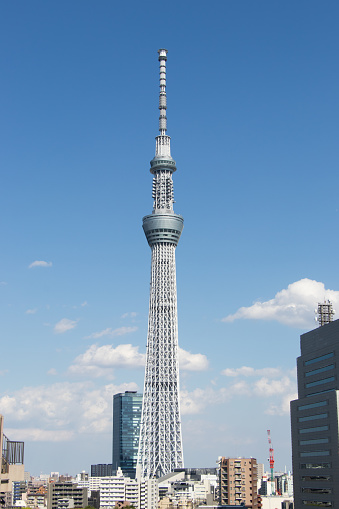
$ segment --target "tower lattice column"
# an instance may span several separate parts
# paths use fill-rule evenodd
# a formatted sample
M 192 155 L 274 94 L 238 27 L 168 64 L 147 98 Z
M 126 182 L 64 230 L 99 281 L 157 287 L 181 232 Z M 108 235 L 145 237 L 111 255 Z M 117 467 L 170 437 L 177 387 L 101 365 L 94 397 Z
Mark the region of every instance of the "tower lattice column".
M 183 218 L 173 212 L 173 187 L 172 174 L 177 169 L 170 153 L 170 138 L 167 134 L 166 71 L 167 50 L 159 50 L 160 73 L 159 122 L 160 135 L 156 136 L 156 153 L 151 163 L 151 172 L 153 176 L 153 213 L 143 218 L 143 228 L 152 252 L 150 296 L 145 377 L 138 460 L 142 478 L 159 477 L 183 466 L 183 459 L 179 397 L 178 333 L 177 318 L 177 301 L 175 251 L 183 228 Z

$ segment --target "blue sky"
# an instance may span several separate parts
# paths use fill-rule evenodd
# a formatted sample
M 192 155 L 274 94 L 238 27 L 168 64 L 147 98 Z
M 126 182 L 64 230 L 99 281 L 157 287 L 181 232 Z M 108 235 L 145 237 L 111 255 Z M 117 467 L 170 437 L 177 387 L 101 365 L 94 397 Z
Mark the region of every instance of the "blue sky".
M 168 131 L 178 169 L 174 176 L 175 211 L 184 216 L 185 226 L 177 251 L 177 271 L 184 455 L 186 466 L 214 466 L 218 456 L 254 456 L 268 468 L 267 428 L 271 430 L 277 469 L 291 468 L 289 401 L 296 393 L 295 360 L 299 353 L 299 334 L 315 327 L 313 311 L 318 301 L 329 297 L 339 310 L 338 239 L 338 4 L 334 1 L 238 1 L 186 2 L 40 1 L 0 3 L 1 121 L 1 190 L 0 209 L 2 245 L 0 271 L 1 320 L 0 411 L 5 417 L 5 431 L 11 440 L 25 440 L 26 468 L 34 474 L 53 471 L 76 473 L 94 463 L 111 462 L 112 394 L 127 389 L 143 389 L 151 253 L 141 227 L 142 217 L 152 211 L 150 161 L 154 154 L 158 123 L 158 48 L 168 48 Z

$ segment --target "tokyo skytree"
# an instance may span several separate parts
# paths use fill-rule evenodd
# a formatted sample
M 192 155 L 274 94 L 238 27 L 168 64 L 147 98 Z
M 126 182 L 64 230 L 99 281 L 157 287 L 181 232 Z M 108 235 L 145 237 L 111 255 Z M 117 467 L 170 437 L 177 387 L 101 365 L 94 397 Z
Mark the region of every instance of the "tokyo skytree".
M 156 138 L 156 149 L 155 156 L 150 163 L 150 171 L 153 175 L 153 214 L 143 217 L 143 228 L 152 253 L 147 348 L 144 388 L 138 459 L 139 475 L 144 478 L 160 477 L 183 466 L 183 456 L 179 399 L 178 331 L 177 320 L 177 298 L 175 252 L 183 227 L 183 217 L 174 213 L 173 206 L 174 200 L 172 175 L 176 170 L 176 164 L 170 154 L 170 138 L 167 134 L 166 72 L 167 50 L 161 48 L 158 52 L 160 65 L 159 128 L 160 133 Z

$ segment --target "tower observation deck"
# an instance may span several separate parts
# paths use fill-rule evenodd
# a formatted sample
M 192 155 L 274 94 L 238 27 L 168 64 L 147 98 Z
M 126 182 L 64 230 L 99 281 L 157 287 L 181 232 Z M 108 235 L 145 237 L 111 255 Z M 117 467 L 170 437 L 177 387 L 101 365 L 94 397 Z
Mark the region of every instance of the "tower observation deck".
M 183 466 L 183 458 L 179 396 L 178 333 L 175 252 L 183 227 L 183 217 L 174 213 L 173 206 L 174 199 L 172 174 L 176 171 L 176 164 L 170 154 L 170 138 L 167 134 L 166 72 L 167 50 L 159 49 L 160 70 L 159 121 L 159 134 L 156 138 L 156 151 L 151 163 L 150 171 L 153 175 L 153 212 L 143 218 L 143 228 L 152 253 L 147 348 L 142 412 L 138 458 L 138 468 L 142 478 L 160 477 Z

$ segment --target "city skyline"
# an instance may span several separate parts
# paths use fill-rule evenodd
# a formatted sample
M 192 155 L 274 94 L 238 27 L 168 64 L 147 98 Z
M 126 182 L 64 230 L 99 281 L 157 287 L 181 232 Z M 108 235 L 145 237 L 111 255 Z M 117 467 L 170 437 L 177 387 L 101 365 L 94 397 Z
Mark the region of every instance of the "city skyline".
M 289 402 L 297 394 L 295 360 L 299 354 L 299 335 L 317 326 L 313 320 L 316 303 L 330 298 L 339 313 L 339 277 L 336 270 L 338 207 L 337 193 L 338 73 L 336 62 L 338 3 L 301 0 L 296 4 L 238 2 L 188 3 L 168 7 L 151 1 L 147 7 L 135 2 L 120 6 L 104 0 L 98 6 L 86 0 L 47 5 L 39 0 L 32 3 L 0 4 L 2 89 L 1 100 L 2 173 L 0 209 L 2 242 L 0 273 L 2 360 L 0 368 L 0 411 L 5 417 L 5 432 L 13 440 L 25 440 L 25 467 L 33 473 L 53 470 L 74 473 L 96 463 L 111 463 L 112 394 L 129 390 L 142 391 L 146 346 L 150 259 L 139 216 L 150 208 L 148 162 L 154 150 L 154 120 L 157 114 L 157 48 L 169 49 L 168 75 L 170 132 L 178 168 L 175 181 L 176 210 L 185 218 L 185 232 L 176 251 L 179 308 L 182 433 L 186 467 L 214 466 L 218 456 L 253 456 L 268 468 L 267 428 L 271 430 L 277 470 L 291 467 Z

